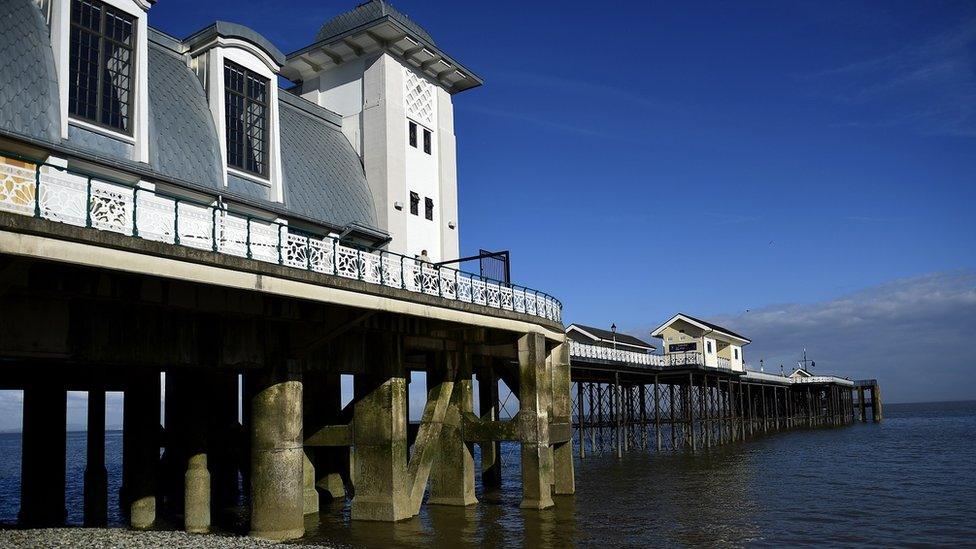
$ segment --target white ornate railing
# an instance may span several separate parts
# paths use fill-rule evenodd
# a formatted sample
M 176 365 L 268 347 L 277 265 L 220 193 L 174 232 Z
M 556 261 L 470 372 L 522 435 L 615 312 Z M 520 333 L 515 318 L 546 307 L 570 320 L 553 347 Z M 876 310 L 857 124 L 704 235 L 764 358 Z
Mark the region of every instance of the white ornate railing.
M 654 355 L 650 354 L 586 344 L 570 340 L 570 353 L 571 357 L 585 358 L 618 362 L 649 366 L 661 366 L 661 355 Z
M 730 359 L 721 357 L 717 357 L 717 368 L 722 369 L 731 370 L 731 363 Z
M 0 210 L 162 242 L 259 260 L 458 301 L 527 314 L 561 322 L 562 303 L 545 293 L 432 264 L 390 252 L 365 250 L 348 246 L 331 237 L 318 237 L 297 233 L 284 224 L 232 213 L 216 206 L 108 180 L 97 176 L 24 159 L 0 151 Z

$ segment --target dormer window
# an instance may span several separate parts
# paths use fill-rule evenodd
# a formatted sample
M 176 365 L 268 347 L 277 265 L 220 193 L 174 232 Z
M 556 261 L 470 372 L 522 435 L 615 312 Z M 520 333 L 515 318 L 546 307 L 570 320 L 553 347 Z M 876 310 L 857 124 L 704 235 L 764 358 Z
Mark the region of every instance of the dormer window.
M 264 177 L 268 176 L 268 95 L 269 80 L 256 73 L 230 61 L 224 61 L 225 107 L 227 158 L 228 166 Z
M 135 29 L 135 18 L 98 0 L 72 0 L 71 9 L 69 67 L 70 83 L 68 101 L 69 112 L 71 116 L 130 135 L 132 134 L 133 100 L 132 86 L 133 78 L 133 56 Z

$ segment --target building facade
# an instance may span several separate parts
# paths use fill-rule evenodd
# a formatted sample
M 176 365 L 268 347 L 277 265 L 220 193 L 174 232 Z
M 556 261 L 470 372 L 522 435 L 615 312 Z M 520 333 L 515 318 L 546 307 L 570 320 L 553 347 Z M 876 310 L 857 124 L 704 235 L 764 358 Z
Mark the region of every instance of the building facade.
M 370 1 L 325 23 L 311 45 L 287 57 L 259 33 L 241 25 L 219 21 L 181 40 L 149 26 L 152 0 L 3 0 L 0 45 L 4 88 L 0 102 L 0 142 L 9 176 L 0 191 L 0 207 L 14 208 L 27 199 L 15 178 L 19 161 L 38 159 L 56 169 L 95 175 L 236 214 L 288 226 L 289 232 L 314 237 L 341 237 L 342 242 L 419 257 L 424 251 L 431 262 L 458 258 L 457 175 L 452 95 L 481 84 L 481 80 L 437 48 L 429 33 L 384 1 Z M 295 83 L 279 87 L 280 78 Z

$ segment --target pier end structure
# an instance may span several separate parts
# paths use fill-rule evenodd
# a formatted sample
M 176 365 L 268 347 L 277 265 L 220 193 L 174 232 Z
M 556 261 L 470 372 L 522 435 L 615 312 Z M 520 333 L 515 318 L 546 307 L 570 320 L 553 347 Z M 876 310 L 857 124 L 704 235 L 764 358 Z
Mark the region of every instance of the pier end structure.
M 872 392 L 869 382 L 856 382 L 834 375 L 815 375 L 799 370 L 788 376 L 754 371 L 746 366 L 742 349 L 750 340 L 730 330 L 680 313 L 653 332 L 665 341 L 665 352 L 655 355 L 655 346 L 628 335 L 624 346 L 611 331 L 582 327 L 589 335 L 582 336 L 576 323 L 567 330 L 571 353 L 573 440 L 580 459 L 596 453 L 613 452 L 619 455 L 628 450 L 676 451 L 686 449 L 696 451 L 784 429 L 847 425 L 857 416 L 856 390 Z

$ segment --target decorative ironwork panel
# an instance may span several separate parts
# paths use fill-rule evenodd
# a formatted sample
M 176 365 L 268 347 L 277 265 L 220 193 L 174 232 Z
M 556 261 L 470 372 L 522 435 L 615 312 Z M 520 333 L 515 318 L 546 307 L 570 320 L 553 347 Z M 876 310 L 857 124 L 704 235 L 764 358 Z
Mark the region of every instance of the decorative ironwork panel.
M 36 167 L 31 164 L 10 159 L 0 156 L 0 210 L 10 211 L 23 214 L 33 215 L 35 206 L 35 188 L 36 184 L 35 173 Z
M 196 248 L 209 250 L 213 248 L 214 213 L 213 208 L 180 202 L 177 207 L 178 223 L 178 235 L 180 244 Z
M 132 211 L 133 205 L 132 188 L 113 184 L 93 179 L 91 183 L 90 214 L 92 226 L 99 229 L 128 235 L 132 235 Z
M 87 205 L 88 179 L 50 166 L 42 166 L 40 174 L 41 182 L 39 194 L 41 217 L 51 220 L 74 225 L 85 226 L 87 222 Z

